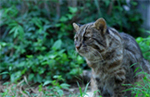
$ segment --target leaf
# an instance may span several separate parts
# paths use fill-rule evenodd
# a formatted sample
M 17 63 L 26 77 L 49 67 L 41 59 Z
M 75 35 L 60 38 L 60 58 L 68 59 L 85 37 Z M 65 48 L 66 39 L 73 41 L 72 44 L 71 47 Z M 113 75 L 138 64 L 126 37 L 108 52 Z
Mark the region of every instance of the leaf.
M 84 93 L 86 93 L 88 89 L 88 87 L 90 83 L 91 82 L 87 83 L 85 88 Z
M 51 83 L 53 81 L 47 80 L 49 81 L 45 81 L 43 85 L 44 86 L 45 86 Z
M 36 26 L 40 28 L 42 28 L 42 21 L 38 18 L 33 18 L 32 20 L 33 24 L 34 22 Z
M 84 61 L 82 57 L 81 56 L 77 56 L 77 60 L 78 64 L 80 64 L 84 63 Z
M 50 54 L 48 57 L 48 58 L 53 59 L 57 56 L 56 55 Z
M 9 32 L 9 34 L 13 33 L 13 31 L 14 33 L 17 28 L 16 26 L 12 28 Z
M 23 27 L 19 25 L 18 27 L 19 37 L 21 39 L 23 39 L 24 35 L 24 31 Z
M 61 48 L 62 41 L 60 39 L 58 40 L 53 44 L 52 48 L 53 50 L 57 50 Z
M 40 88 L 38 90 L 39 92 L 42 91 L 42 85 L 37 86 Z
M 131 2 L 132 5 L 135 6 L 139 3 L 136 2 Z
M 142 42 L 144 39 L 141 37 L 139 37 L 135 40 L 139 43 Z
M 138 90 L 135 96 L 136 97 L 138 97 L 139 92 Z
M 54 75 L 53 78 L 57 79 L 61 78 L 61 75 Z
M 78 9 L 76 8 L 78 7 L 69 7 L 69 12 L 74 13 L 76 13 Z
M 69 86 L 71 85 L 64 83 L 63 83 L 59 86 L 61 86 L 61 88 L 65 89 L 69 89 Z
M 30 75 L 29 73 L 28 80 L 30 81 L 34 78 L 34 74 L 32 72 Z
M 150 97 L 150 95 L 148 94 L 146 94 L 146 97 Z
M 57 92 L 59 95 L 61 97 L 64 95 L 63 90 L 59 89 L 58 91 L 57 89 Z
M 138 67 L 133 71 L 135 72 L 140 68 Z
M 150 34 L 150 30 L 145 31 Z
M 110 6 L 109 5 L 111 1 L 109 0 L 105 0 L 104 2 L 106 6 Z
M 44 28 L 44 32 L 45 31 L 51 27 L 53 26 L 51 25 L 44 25 L 43 30 Z
M 34 79 L 35 81 L 41 83 L 43 79 L 39 74 L 37 74 Z
M 59 55 L 63 54 L 65 51 L 65 49 L 63 49 L 58 52 L 56 53 Z
M 0 42 L 0 45 L 4 47 L 5 46 L 8 44 L 4 42 Z
M 135 63 L 131 65 L 130 68 L 137 64 L 138 63 Z
M 21 75 L 21 71 L 17 71 L 19 72 L 16 72 L 10 75 L 12 76 L 10 76 L 11 82 L 14 82 L 18 80 L 19 78 L 20 80 Z
M 4 72 L 0 73 L 0 75 L 7 74 L 9 74 L 9 72 Z
M 15 39 L 18 34 L 18 32 L 19 28 L 17 26 L 14 32 L 14 37 Z
M 83 97 L 83 94 L 82 89 L 78 82 L 77 83 L 79 89 L 80 95 L 82 97 Z
M 65 22 L 68 21 L 68 18 L 64 16 L 63 15 L 60 19 L 61 22 Z
M 33 55 L 26 55 L 27 58 L 33 58 Z
M 10 35 L 12 32 L 15 39 L 19 34 L 20 39 L 22 39 L 24 34 L 24 30 L 22 26 L 18 25 L 14 26 L 9 32 Z
M 72 69 L 69 73 L 69 74 L 74 75 L 78 74 L 79 72 L 79 70 L 77 69 Z
M 67 17 L 70 19 L 72 19 L 74 15 L 72 14 L 67 14 Z

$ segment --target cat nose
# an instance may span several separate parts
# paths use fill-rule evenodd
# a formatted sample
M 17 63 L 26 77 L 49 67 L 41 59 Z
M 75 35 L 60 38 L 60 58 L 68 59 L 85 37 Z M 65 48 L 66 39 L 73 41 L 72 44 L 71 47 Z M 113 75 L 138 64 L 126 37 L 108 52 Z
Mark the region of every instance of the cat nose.
M 81 46 L 76 46 L 77 49 L 81 48 L 79 47 Z
M 75 49 L 79 49 L 81 45 L 79 44 L 78 43 L 75 47 L 77 48 Z

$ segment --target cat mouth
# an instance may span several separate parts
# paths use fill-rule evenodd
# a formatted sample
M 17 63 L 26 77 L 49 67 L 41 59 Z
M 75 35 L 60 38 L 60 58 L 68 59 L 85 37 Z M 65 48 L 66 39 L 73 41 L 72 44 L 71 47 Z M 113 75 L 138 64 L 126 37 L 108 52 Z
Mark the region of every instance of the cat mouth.
M 79 50 L 76 49 L 78 53 L 82 56 L 87 58 L 91 58 L 92 54 L 90 53 L 92 52 L 89 48 L 85 47 L 81 48 L 83 49 L 77 49 Z
M 81 50 L 76 50 L 79 54 L 83 56 L 84 55 L 86 55 L 84 54 L 89 52 L 82 50 Z
M 101 54 L 97 49 L 90 47 L 86 48 L 88 47 L 84 48 L 84 47 L 81 49 L 77 49 L 79 50 L 76 49 L 79 54 L 82 56 L 87 58 L 88 59 L 92 59 L 93 61 L 93 57 L 98 58 L 100 57 L 101 59 L 102 55 Z M 103 59 L 104 58 L 102 58 L 102 59 Z
M 89 52 L 88 48 L 84 47 L 82 47 L 79 49 L 76 48 L 76 51 L 81 54 L 88 53 Z

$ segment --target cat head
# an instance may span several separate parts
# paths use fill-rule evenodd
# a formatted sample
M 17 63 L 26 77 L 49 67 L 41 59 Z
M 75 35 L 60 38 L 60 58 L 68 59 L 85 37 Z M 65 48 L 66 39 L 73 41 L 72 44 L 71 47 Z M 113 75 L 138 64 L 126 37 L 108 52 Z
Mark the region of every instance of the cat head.
M 83 24 L 85 25 L 79 26 L 75 23 L 73 23 L 73 26 L 76 32 L 75 36 L 74 37 L 74 42 L 76 50 L 79 54 L 87 58 L 95 57 L 96 56 L 106 48 L 105 36 L 107 27 L 106 24 L 105 20 L 102 18 L 100 18 L 93 23 Z

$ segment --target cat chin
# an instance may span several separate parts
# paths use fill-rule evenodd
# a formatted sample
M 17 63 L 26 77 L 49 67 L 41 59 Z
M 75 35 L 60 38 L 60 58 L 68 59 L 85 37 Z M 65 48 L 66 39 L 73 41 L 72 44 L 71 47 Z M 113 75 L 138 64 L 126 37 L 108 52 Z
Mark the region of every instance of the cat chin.
M 81 48 L 78 50 L 77 48 L 76 50 L 80 55 L 90 60 L 94 58 L 92 57 L 96 57 L 97 54 L 98 56 L 97 52 L 98 51 L 92 48 Z
M 82 54 L 84 53 L 81 54 L 79 54 L 89 60 L 93 59 L 93 57 L 91 53 L 89 52 L 85 52 L 87 53 Z
M 80 55 L 84 56 L 88 54 L 90 52 L 86 49 L 81 49 L 77 50 L 76 48 L 76 50 Z
M 84 52 L 85 53 L 81 52 L 78 52 L 80 55 L 86 58 L 90 56 L 89 55 L 86 51 L 86 53 Z

